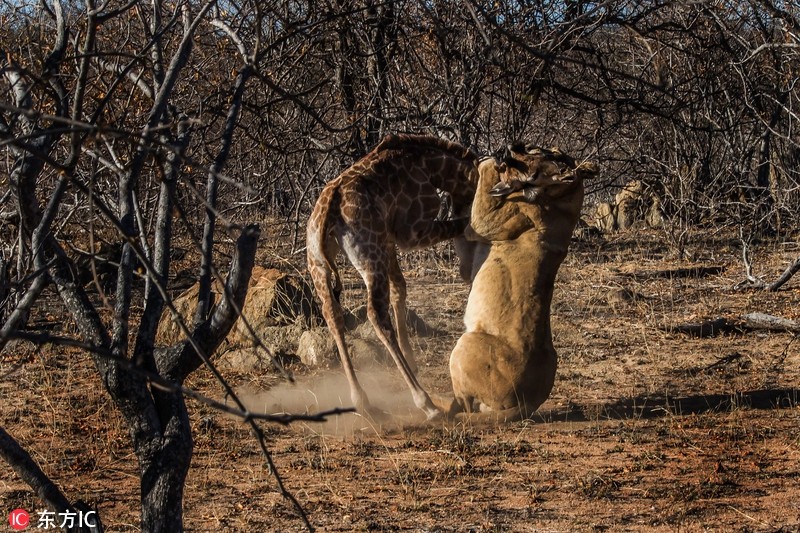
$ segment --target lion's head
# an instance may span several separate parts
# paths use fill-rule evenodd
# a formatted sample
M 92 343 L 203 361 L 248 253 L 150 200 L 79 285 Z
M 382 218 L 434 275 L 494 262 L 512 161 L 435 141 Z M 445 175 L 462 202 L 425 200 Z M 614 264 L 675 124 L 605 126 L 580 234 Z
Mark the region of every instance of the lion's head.
M 528 201 L 532 201 L 539 195 L 544 193 L 552 197 L 557 197 L 569 191 L 577 181 L 594 176 L 599 172 L 595 164 L 586 162 L 579 164 L 570 156 L 562 152 L 557 148 L 546 149 L 530 144 L 516 143 L 508 147 L 497 167 L 501 180 L 491 189 L 490 194 L 497 197 L 504 197 L 516 191 L 522 191 Z

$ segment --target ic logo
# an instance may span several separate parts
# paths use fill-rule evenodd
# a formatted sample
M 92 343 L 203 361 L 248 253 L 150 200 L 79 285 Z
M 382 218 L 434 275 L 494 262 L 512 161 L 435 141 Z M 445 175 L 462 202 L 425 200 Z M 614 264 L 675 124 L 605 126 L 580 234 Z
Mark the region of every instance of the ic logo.
M 30 520 L 28 512 L 23 509 L 15 509 L 10 513 L 9 518 L 9 522 L 11 526 L 14 530 L 23 530 L 27 528 L 29 524 Z

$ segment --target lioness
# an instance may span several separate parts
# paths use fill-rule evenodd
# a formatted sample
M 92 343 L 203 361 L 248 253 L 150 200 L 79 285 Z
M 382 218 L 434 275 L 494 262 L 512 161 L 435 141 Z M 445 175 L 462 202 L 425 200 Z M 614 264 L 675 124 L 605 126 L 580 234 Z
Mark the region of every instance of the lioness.
M 478 187 L 473 205 L 468 238 L 480 242 L 473 265 L 473 281 L 464 318 L 466 329 L 451 354 L 450 369 L 455 399 L 449 408 L 451 416 L 463 411 L 491 411 L 477 416 L 501 421 L 527 418 L 549 397 L 554 381 L 558 359 L 551 338 L 550 307 L 556 273 L 566 255 L 573 230 L 578 222 L 584 194 L 583 180 L 596 175 L 597 168 L 589 163 L 578 164 L 558 150 L 544 150 L 531 146 L 512 146 L 502 161 L 488 160 L 480 164 Z

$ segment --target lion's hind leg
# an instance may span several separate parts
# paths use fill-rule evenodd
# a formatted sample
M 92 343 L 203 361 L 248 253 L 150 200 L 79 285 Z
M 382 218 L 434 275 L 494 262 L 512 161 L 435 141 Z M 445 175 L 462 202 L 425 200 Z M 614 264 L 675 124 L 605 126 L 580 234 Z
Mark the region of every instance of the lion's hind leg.
M 467 332 L 461 336 L 450 356 L 450 369 L 452 384 L 456 400 L 465 412 L 472 412 L 476 401 L 494 410 L 501 410 L 513 407 L 519 403 L 516 388 L 519 376 L 524 369 L 521 354 L 516 353 L 503 339 L 483 332 Z

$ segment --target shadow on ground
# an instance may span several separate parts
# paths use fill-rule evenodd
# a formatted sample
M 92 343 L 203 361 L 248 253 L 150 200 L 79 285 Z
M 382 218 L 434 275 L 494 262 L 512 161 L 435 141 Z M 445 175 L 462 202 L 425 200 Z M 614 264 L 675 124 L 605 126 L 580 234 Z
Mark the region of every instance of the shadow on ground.
M 678 397 L 639 396 L 632 398 L 626 398 L 607 404 L 572 404 L 567 407 L 540 411 L 535 415 L 534 420 L 538 422 L 578 422 L 603 420 L 652 419 L 661 417 L 731 411 L 737 409 L 774 409 L 793 408 L 800 404 L 800 388 L 777 388 L 748 391 L 731 394 L 713 394 Z

